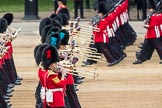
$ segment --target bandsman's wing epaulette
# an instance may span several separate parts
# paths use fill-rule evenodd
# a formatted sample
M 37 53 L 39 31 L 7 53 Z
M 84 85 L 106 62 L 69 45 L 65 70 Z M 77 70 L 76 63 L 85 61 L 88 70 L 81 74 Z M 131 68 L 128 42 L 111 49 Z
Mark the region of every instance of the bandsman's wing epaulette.
M 55 83 L 59 83 L 60 81 L 60 80 L 57 76 L 51 80 L 55 81 L 53 82 Z

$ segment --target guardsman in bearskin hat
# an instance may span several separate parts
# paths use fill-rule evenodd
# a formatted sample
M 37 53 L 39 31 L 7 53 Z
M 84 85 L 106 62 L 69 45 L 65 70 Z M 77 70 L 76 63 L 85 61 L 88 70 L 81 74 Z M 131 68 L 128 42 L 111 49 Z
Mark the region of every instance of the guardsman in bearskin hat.
M 55 32 L 57 33 L 53 33 L 49 34 L 45 42 L 45 43 L 49 43 L 47 44 L 54 46 L 58 49 L 60 48 L 60 44 L 61 40 L 60 41 L 59 33 Z
M 42 19 L 39 25 L 39 32 L 40 36 L 42 36 L 42 32 L 44 27 L 48 25 L 51 25 L 52 27 L 53 23 L 51 19 L 52 18 L 47 18 L 49 17 Z
M 113 56 L 110 50 L 110 47 L 108 35 L 106 31 L 107 27 L 107 20 L 106 22 L 105 18 L 104 18 L 100 20 L 96 26 L 96 28 L 94 30 L 94 38 L 95 46 L 99 52 L 104 54 L 105 57 L 109 64 L 107 65 L 110 66 L 115 65 L 117 62 Z M 108 11 L 106 6 L 107 6 L 105 2 L 103 1 L 99 3 L 98 12 L 98 16 L 101 17 L 106 14 L 107 14 Z
M 38 45 L 34 48 L 34 56 L 37 67 L 38 65 L 38 68 L 42 60 L 41 59 L 42 54 L 42 50 L 47 46 L 49 45 L 45 43 Z M 40 93 L 42 85 L 41 86 L 40 80 L 36 88 L 35 94 L 36 102 L 36 106 L 35 104 L 36 108 L 41 108 L 42 107 L 42 103 Z
M 41 98 L 42 98 L 44 103 L 44 107 L 46 107 L 46 105 L 50 108 L 58 107 L 59 108 L 63 108 L 65 107 L 65 103 L 64 96 L 65 96 L 64 92 L 64 88 L 66 85 L 66 76 L 67 70 L 64 68 L 58 68 L 59 56 L 57 50 L 54 46 L 49 45 L 45 47 L 42 52 L 42 58 L 41 56 L 42 61 L 41 64 L 42 68 L 39 68 L 38 72 L 38 76 L 43 87 L 42 86 L 41 94 Z
M 0 70 L 3 75 L 3 79 L 1 85 L 2 83 L 1 89 L 4 91 L 1 91 L 1 95 L 2 97 L 1 99 L 4 99 L 6 103 L 6 105 L 3 104 L 3 100 L 2 101 L 0 100 L 2 103 L 2 105 L 4 108 L 9 107 L 12 105 L 8 103 L 10 102 L 6 100 L 9 99 L 10 96 L 12 96 L 11 92 L 15 90 L 11 89 L 15 86 L 13 85 L 21 85 L 20 80 L 22 80 L 22 78 L 18 77 L 17 74 L 13 59 L 12 54 L 12 46 L 11 42 L 13 38 L 15 31 L 13 33 L 13 30 L 9 29 L 8 25 L 9 26 L 12 23 L 13 19 L 13 15 L 12 13 L 8 13 L 4 15 L 3 18 L 0 18 L 0 35 L 1 39 L 2 39 L 0 43 L 1 43 L 2 46 L 1 46 L 1 55 L 0 55 L 1 57 L 0 62 L 1 60 L 0 66 Z M 3 47 L 5 48 L 2 49 L 2 48 Z
M 7 70 L 5 69 L 7 68 L 4 69 L 4 65 L 6 67 L 6 66 L 4 62 L 4 55 L 5 55 L 7 51 L 5 51 L 1 49 L 1 53 L 0 57 L 1 55 L 0 62 L 0 75 L 1 73 L 0 80 L 0 87 L 1 85 L 0 90 L 0 103 L 2 107 L 7 108 L 7 103 L 6 101 L 11 98 L 8 96 L 6 96 L 6 93 L 8 92 L 6 92 L 8 88 L 7 86 L 10 82 L 11 84 L 11 79 L 9 78 L 9 74 Z M 5 36 L 5 33 L 8 25 L 6 19 L 0 18 L 0 36 L 2 40 L 1 43 L 2 45 L 3 43 L 6 44 L 6 41 L 3 40 L 3 36 Z M 4 45 L 1 47 L 5 47 Z
M 66 91 L 67 96 L 68 100 L 69 106 L 66 107 L 71 108 L 81 108 L 78 98 L 78 97 L 75 90 L 74 83 L 75 83 L 74 78 L 77 79 L 76 77 L 78 76 L 75 76 L 70 73 L 68 73 L 67 76 Z M 70 36 L 68 31 L 64 29 L 63 29 L 59 31 L 59 35 L 61 39 L 60 47 L 59 51 L 64 50 L 66 50 L 66 45 L 68 45 L 69 38 Z M 75 57 L 72 59 L 76 59 Z M 72 65 L 70 65 L 69 68 L 71 68 L 70 66 Z M 69 52 L 64 52 L 67 53 Z M 67 58 L 66 56 L 65 58 Z M 62 60 L 64 60 L 63 58 Z
M 7 51 L 7 55 L 8 55 L 10 56 L 6 59 L 5 60 L 7 67 L 11 73 L 9 73 L 13 76 L 9 77 L 12 79 L 12 83 L 19 84 L 17 83 L 19 82 L 16 83 L 16 79 L 17 81 L 20 80 L 22 79 L 18 77 L 17 74 L 14 63 L 12 56 L 12 49 L 13 51 L 11 42 L 12 40 L 12 35 L 14 34 L 10 33 L 8 37 L 6 33 L 7 31 L 6 32 L 9 23 L 10 25 L 12 21 L 12 17 L 10 20 L 8 17 L 5 16 L 12 16 L 12 14 L 6 14 L 5 13 L 4 18 L 1 18 L 0 23 L 0 31 L 2 38 L 8 38 L 5 44 L 5 47 L 9 47 L 9 49 Z
M 160 64 L 162 60 L 162 43 L 160 39 L 160 34 L 161 36 L 160 29 L 161 15 L 158 13 L 161 13 L 162 6 L 162 2 L 160 1 L 159 1 L 157 6 L 156 6 L 155 10 L 147 22 L 144 26 L 147 30 L 146 35 L 145 33 L 145 38 L 143 43 L 142 48 L 136 57 L 138 59 L 132 64 L 140 64 L 145 61 L 150 59 L 153 53 L 153 52 L 155 48 L 158 54 L 160 59 Z
M 5 32 L 5 34 L 6 32 L 9 36 L 8 35 L 9 39 L 7 43 L 6 42 L 6 46 L 7 46 L 11 47 L 8 49 L 9 56 L 10 54 L 10 58 L 7 62 L 9 63 L 7 63 L 10 67 L 11 72 L 12 70 L 12 75 L 14 78 L 14 75 L 17 82 L 14 83 L 18 85 L 21 83 L 19 81 L 23 79 L 24 78 L 20 78 L 17 74 L 17 72 L 15 66 L 14 60 L 12 56 L 13 51 L 12 44 L 13 43 L 11 43 L 14 38 L 16 38 L 16 37 L 20 31 L 19 31 L 16 29 L 12 27 L 10 27 L 10 26 L 13 21 L 14 17 L 12 13 L 7 13 L 3 16 L 4 20 L 5 18 L 7 22 L 7 28 Z
M 40 38 L 41 43 L 45 43 L 48 36 L 53 34 L 59 32 L 59 31 L 61 28 L 61 24 L 59 24 L 63 22 L 62 21 L 62 19 L 57 16 L 58 17 L 52 18 L 46 18 L 41 21 L 39 27 L 39 33 L 41 37 Z M 60 21 L 61 19 L 61 22 L 58 21 Z

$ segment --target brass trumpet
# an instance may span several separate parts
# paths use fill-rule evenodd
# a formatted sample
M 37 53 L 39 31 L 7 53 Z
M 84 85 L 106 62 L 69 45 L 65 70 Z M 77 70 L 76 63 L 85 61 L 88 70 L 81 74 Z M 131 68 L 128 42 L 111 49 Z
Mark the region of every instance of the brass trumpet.
M 84 77 L 90 79 L 94 79 L 98 77 L 100 75 L 94 71 L 84 71 L 86 70 L 82 71 L 77 71 L 76 69 L 74 70 L 72 65 L 66 65 L 58 64 L 58 68 L 63 68 L 67 68 L 67 72 L 72 74 L 72 75 Z M 78 73 L 80 74 L 75 74 Z M 57 69 L 59 70 L 61 69 Z M 83 75 L 80 75 L 81 74 Z

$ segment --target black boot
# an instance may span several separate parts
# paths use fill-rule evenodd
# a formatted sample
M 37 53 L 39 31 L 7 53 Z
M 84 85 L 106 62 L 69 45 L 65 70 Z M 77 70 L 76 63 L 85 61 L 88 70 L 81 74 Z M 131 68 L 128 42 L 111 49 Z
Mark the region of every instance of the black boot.
M 137 60 L 132 63 L 134 64 L 142 64 L 142 61 L 141 60 Z

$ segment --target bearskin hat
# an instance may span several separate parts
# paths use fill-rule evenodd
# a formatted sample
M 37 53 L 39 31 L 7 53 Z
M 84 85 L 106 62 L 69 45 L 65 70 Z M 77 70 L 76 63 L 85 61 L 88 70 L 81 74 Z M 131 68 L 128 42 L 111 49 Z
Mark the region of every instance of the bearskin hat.
M 62 26 L 61 28 L 62 20 L 57 14 L 54 13 L 50 15 L 51 21 L 52 19 L 53 26 L 58 26 L 61 30 Z
M 48 36 L 48 32 L 52 27 L 52 25 L 47 25 L 44 27 L 43 28 L 41 32 L 41 40 L 43 44 Z
M 6 31 L 8 24 L 7 25 L 7 20 L 3 18 L 0 18 L 0 33 L 2 33 Z
M 60 28 L 56 26 L 52 26 L 49 30 L 47 34 L 49 36 L 51 34 L 58 33 L 60 30 Z
M 70 16 L 69 11 L 67 8 L 61 8 L 58 12 L 58 14 L 63 14 L 63 13 L 67 15 L 68 16 L 68 20 L 70 20 Z
M 59 58 L 58 52 L 56 48 L 56 47 L 49 45 L 48 45 L 43 49 L 41 58 L 42 62 L 42 67 L 43 65 L 44 69 L 48 69 L 49 66 L 53 63 L 59 62 L 60 61 Z
M 11 13 L 7 13 L 2 17 L 7 20 L 7 24 L 10 25 L 12 22 L 14 18 L 13 14 Z
M 39 33 L 41 36 L 42 29 L 47 25 L 53 25 L 53 24 L 51 19 L 47 17 L 47 18 L 42 19 L 39 25 Z
M 62 20 L 62 26 L 65 26 L 69 24 L 68 20 L 68 16 L 66 14 L 62 13 L 63 14 L 58 14 L 58 16 L 60 16 Z
M 62 18 L 59 16 L 58 16 L 53 19 L 54 20 L 58 22 L 58 23 L 62 25 Z
M 60 33 L 54 33 L 53 35 L 53 33 L 49 35 L 48 36 L 46 40 L 46 44 L 47 43 L 50 45 L 55 46 L 58 50 L 60 48 L 60 44 L 61 40 L 59 34 Z
M 53 20 L 53 26 L 56 26 L 60 28 L 61 30 L 62 28 L 62 26 L 58 20 L 53 19 L 52 22 Z
M 34 50 L 34 53 L 35 61 L 37 65 L 38 67 L 41 61 L 42 52 L 45 47 L 49 45 L 47 44 L 40 44 L 42 45 L 37 45 Z
M 57 14 L 54 13 L 50 15 L 50 18 L 53 19 L 58 16 L 57 15 Z
M 98 9 L 98 13 L 106 14 L 108 11 L 106 5 L 107 7 L 106 2 L 102 1 L 100 3 L 99 1 Z
M 34 49 L 34 57 L 36 60 L 36 53 L 38 49 L 41 45 L 37 45 Z
M 59 44 L 64 45 L 68 45 L 69 38 L 70 36 L 68 31 L 64 29 L 63 29 L 59 31 L 59 35 L 61 39 L 61 43 Z
M 108 12 L 113 9 L 115 4 L 117 3 L 112 0 L 102 0 L 99 2 L 98 9 L 98 13 L 106 14 Z

